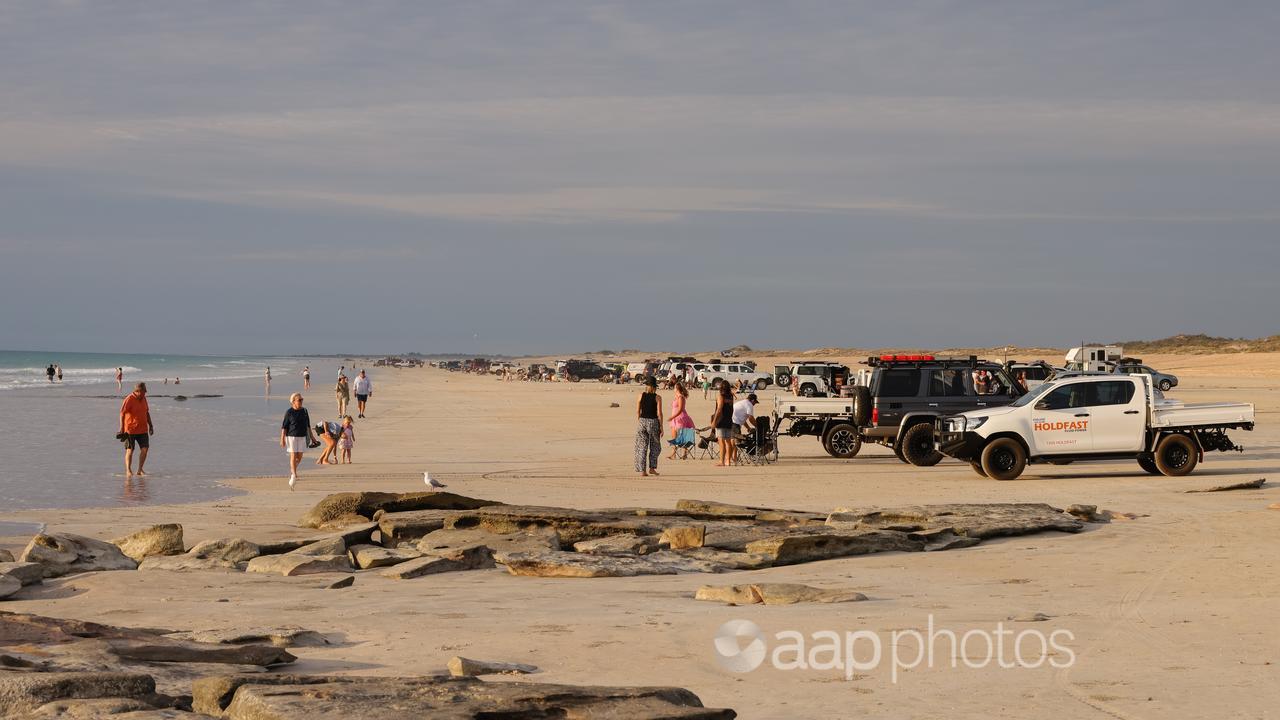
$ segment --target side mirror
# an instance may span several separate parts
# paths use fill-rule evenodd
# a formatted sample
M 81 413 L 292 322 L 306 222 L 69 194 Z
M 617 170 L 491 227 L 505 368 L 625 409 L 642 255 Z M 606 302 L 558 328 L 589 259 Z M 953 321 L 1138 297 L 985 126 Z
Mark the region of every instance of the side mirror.
M 1042 400 L 1036 403 L 1033 409 L 1040 410 L 1045 410 L 1049 409 L 1047 402 Z

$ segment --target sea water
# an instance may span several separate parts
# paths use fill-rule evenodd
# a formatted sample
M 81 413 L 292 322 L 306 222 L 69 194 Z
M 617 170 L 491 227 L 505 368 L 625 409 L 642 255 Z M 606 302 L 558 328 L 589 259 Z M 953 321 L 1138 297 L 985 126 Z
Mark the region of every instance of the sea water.
M 283 485 L 288 471 L 287 457 L 279 446 L 279 428 L 291 392 L 303 392 L 313 420 L 331 419 L 336 413 L 333 390 L 339 365 L 345 365 L 350 378 L 353 363 L 339 358 L 227 357 L 0 351 L 0 514 L 11 509 L 97 507 L 205 501 L 235 494 L 217 481 L 234 477 L 279 474 Z M 125 478 L 122 443 L 116 440 L 122 399 L 139 380 L 147 382 L 149 404 L 155 426 L 144 478 Z M 45 369 L 51 362 L 62 365 L 63 382 L 48 382 Z M 301 370 L 310 365 L 313 389 L 304 392 Z M 124 379 L 119 389 L 115 380 L 116 367 L 123 368 Z M 264 380 L 267 366 L 273 375 L 269 388 Z

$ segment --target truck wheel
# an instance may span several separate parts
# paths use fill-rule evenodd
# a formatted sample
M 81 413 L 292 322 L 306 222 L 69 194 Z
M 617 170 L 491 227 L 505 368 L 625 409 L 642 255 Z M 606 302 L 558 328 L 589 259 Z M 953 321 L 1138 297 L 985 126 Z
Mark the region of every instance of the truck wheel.
M 869 388 L 862 386 L 853 386 L 851 390 L 852 399 L 853 421 L 860 426 L 868 424 L 870 420 L 872 401 Z
M 776 376 L 776 383 L 779 388 L 788 388 L 791 384 L 791 376 L 785 373 L 781 373 Z
M 902 462 L 906 463 L 910 462 L 906 458 L 903 453 L 904 448 L 902 443 L 898 441 L 892 448 L 896 457 Z
M 811 398 L 817 396 L 817 391 L 815 386 L 811 384 L 805 384 L 800 387 L 800 394 L 804 397 Z
M 840 423 L 830 428 L 823 439 L 823 447 L 833 457 L 844 459 L 853 458 L 859 453 L 862 442 L 861 437 L 854 425 L 846 423 Z
M 764 379 L 758 379 L 755 383 L 754 387 L 758 391 L 762 391 L 767 388 L 769 383 Z
M 580 378 L 577 376 L 573 375 L 569 375 L 568 378 L 569 382 L 575 383 L 580 382 Z
M 1197 448 L 1192 440 L 1184 434 L 1169 434 L 1157 444 L 1154 461 L 1157 468 L 1162 474 L 1172 477 L 1178 477 L 1187 475 L 1194 469 L 1198 462 Z
M 918 423 L 908 428 L 902 436 L 902 456 L 912 465 L 924 467 L 936 465 L 944 456 L 936 449 L 934 441 L 934 429 L 932 423 Z
M 1160 470 L 1157 466 L 1152 456 L 1144 455 L 1138 457 L 1137 461 L 1141 468 L 1149 474 L 1158 475 L 1162 474 Z
M 1159 389 L 1166 392 L 1172 389 L 1173 385 L 1169 380 L 1165 379 L 1160 381 L 1159 385 Z
M 986 472 L 982 467 L 981 463 L 976 461 L 970 461 L 969 463 L 974 472 L 983 477 L 987 478 L 988 476 Z
M 1020 476 L 1026 465 L 1026 453 L 1021 444 L 1014 439 L 1005 437 L 994 440 L 985 447 L 981 455 L 982 467 L 988 476 L 997 480 L 1013 480 Z

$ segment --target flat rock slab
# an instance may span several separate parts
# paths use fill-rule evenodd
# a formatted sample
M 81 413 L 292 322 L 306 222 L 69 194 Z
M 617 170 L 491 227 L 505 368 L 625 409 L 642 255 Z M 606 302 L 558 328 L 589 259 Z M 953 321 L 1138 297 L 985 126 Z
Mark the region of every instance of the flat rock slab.
M 1266 478 L 1245 482 L 1218 486 L 1205 489 L 1196 489 L 1184 491 L 1187 493 L 1196 493 L 1219 492 L 1236 490 L 1259 489 L 1265 485 Z
M 447 518 L 453 511 L 447 510 L 423 510 L 381 514 L 378 521 L 383 546 L 391 548 L 414 541 L 432 532 L 443 529 Z
M 5 599 L 21 590 L 23 586 L 21 581 L 13 577 L 5 575 L 0 575 L 0 599 Z
M 450 675 L 454 677 L 474 677 L 497 674 L 530 674 L 538 672 L 538 668 L 533 665 L 516 663 L 475 660 L 455 655 L 447 664 Z
M 207 717 L 172 708 L 158 709 L 149 703 L 141 700 L 126 698 L 94 698 L 92 699 L 66 699 L 50 702 L 23 716 L 29 720 L 214 720 Z
M 342 555 L 347 553 L 347 544 L 342 537 L 330 537 L 313 542 L 291 551 L 286 554 L 293 555 L 326 556 Z
M 536 528 L 524 531 L 509 533 L 497 533 L 477 528 L 459 530 L 439 530 L 428 534 L 416 542 L 416 549 L 422 553 L 436 553 L 452 549 L 458 549 L 476 546 L 483 546 L 489 548 L 491 552 L 534 552 L 548 550 L 558 550 L 562 547 L 559 536 L 554 530 L 547 528 Z
M 492 550 L 484 546 L 470 546 L 463 548 L 451 548 L 444 550 L 436 550 L 419 558 L 395 565 L 381 572 L 381 576 L 393 579 L 410 579 L 442 573 L 491 568 L 495 566 Z
M 556 531 L 563 546 L 569 547 L 580 541 L 618 534 L 652 535 L 661 533 L 665 527 L 678 523 L 682 518 L 641 518 L 632 513 L 583 510 L 537 506 L 503 506 L 480 507 L 479 509 L 454 513 L 446 521 L 446 529 L 464 529 L 475 528 L 497 534 L 511 534 L 523 531 L 549 529 Z
M 537 553 L 502 553 L 495 555 L 495 560 L 506 567 L 510 574 L 520 576 L 580 578 L 607 577 L 628 577 L 646 575 L 669 575 L 689 573 L 714 573 L 768 566 L 773 560 L 764 556 L 721 552 L 700 548 L 693 551 L 679 552 L 663 551 L 641 556 L 613 555 L 592 555 L 581 553 L 558 551 L 548 551 Z
M 116 570 L 133 570 L 137 568 L 137 562 L 124 555 L 116 545 L 92 538 L 64 533 L 45 533 L 35 535 L 23 552 L 20 561 L 38 563 L 43 567 L 44 577 L 55 577 L 82 572 Z
M 180 555 L 186 551 L 183 538 L 183 527 L 179 524 L 160 524 L 112 541 L 126 556 L 138 562 L 149 556 L 159 556 Z
M 761 604 L 770 605 L 787 605 L 801 603 L 837 603 L 866 601 L 867 597 L 862 593 L 849 590 L 823 589 L 801 584 L 773 583 L 756 583 L 758 584 L 719 586 L 703 586 L 696 591 L 695 599 L 700 600 L 721 602 L 733 605 Z
M 319 632 L 296 626 L 281 626 L 277 627 L 232 628 L 169 633 L 166 637 L 210 644 L 239 645 L 250 644 L 268 644 L 275 647 L 316 646 L 324 646 L 331 643 Z
M 357 545 L 350 548 L 349 553 L 354 565 L 361 569 L 370 569 L 391 566 L 421 557 L 422 553 L 414 548 L 386 548 L 375 545 Z
M 24 586 L 41 583 L 44 576 L 44 567 L 37 563 L 7 562 L 0 562 L 0 576 L 13 578 L 17 580 Z
M 382 492 L 346 492 L 327 496 L 303 516 L 298 525 L 303 527 L 318 528 L 337 519 L 352 515 L 372 517 L 379 511 L 390 513 L 418 510 L 464 510 L 499 504 L 495 501 L 471 498 L 447 492 L 391 493 Z
M 575 551 L 579 553 L 606 555 L 643 555 L 657 550 L 659 543 L 658 538 L 653 536 L 616 535 L 578 542 L 573 546 Z
M 347 555 L 319 556 L 284 554 L 282 555 L 264 555 L 250 561 L 246 567 L 246 572 L 277 574 L 288 577 L 311 574 L 335 572 L 349 572 L 354 569 Z
M 990 537 L 1023 535 L 1047 531 L 1078 532 L 1084 528 L 1084 522 L 1053 507 L 1042 503 L 993 503 L 989 504 L 950 504 L 861 509 L 838 509 L 829 516 L 826 523 L 829 527 L 851 529 L 894 529 L 905 531 L 934 529 L 948 527 L 956 534 L 985 539 Z
M 788 565 L 888 551 L 916 552 L 924 549 L 926 543 L 902 532 L 879 530 L 866 530 L 843 533 L 833 530 L 826 532 L 814 532 L 796 535 L 788 535 L 756 541 L 747 545 L 748 552 L 767 556 L 772 559 L 773 565 Z
M 175 640 L 165 637 L 152 640 L 117 639 L 103 640 L 109 653 L 121 659 L 144 662 L 249 665 L 268 667 L 295 662 L 296 657 L 279 647 L 264 645 L 222 645 Z
M 218 558 L 208 558 L 185 554 L 174 556 L 153 556 L 145 558 L 140 564 L 138 570 L 194 571 L 201 570 L 239 571 L 244 569 L 247 563 Z
M 695 694 L 680 688 L 625 688 L 591 687 L 513 682 L 484 682 L 473 678 L 429 677 L 425 678 L 350 678 L 290 685 L 256 684 L 251 678 L 235 687 L 221 715 L 229 720 L 260 720 L 279 718 L 306 718 L 310 720 L 348 720 L 377 717 L 428 717 L 443 720 L 459 720 L 479 718 L 614 718 L 630 720 L 728 720 L 737 716 L 732 710 L 704 708 Z M 209 713 L 211 695 L 220 691 L 225 698 L 227 682 L 217 686 L 213 678 L 195 691 L 195 708 Z
M 713 501 L 684 499 L 678 501 L 676 507 L 689 517 L 704 519 L 741 519 L 762 522 L 789 524 L 820 524 L 826 520 L 826 514 L 806 511 L 775 509 L 735 505 Z
M 706 525 L 684 525 L 665 528 L 660 536 L 660 543 L 667 545 L 670 549 L 675 550 L 698 548 L 703 546 L 706 534 Z
M 141 673 L 111 672 L 85 672 L 75 673 L 53 672 L 0 672 L 0 717 L 12 718 L 29 717 L 37 708 L 54 701 L 69 699 L 108 698 L 123 698 L 144 700 L 153 696 L 156 690 L 155 682 L 151 676 Z

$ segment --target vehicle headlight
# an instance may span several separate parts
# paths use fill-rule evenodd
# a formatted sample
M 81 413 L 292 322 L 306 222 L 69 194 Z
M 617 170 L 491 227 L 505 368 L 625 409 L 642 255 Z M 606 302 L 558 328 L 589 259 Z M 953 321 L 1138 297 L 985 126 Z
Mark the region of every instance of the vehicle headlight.
M 947 420 L 947 430 L 950 432 L 961 433 L 965 431 L 966 425 L 966 419 L 963 417 L 954 417 Z
M 983 425 L 988 419 L 987 417 L 984 416 L 978 417 L 967 418 L 966 430 L 975 430 Z

